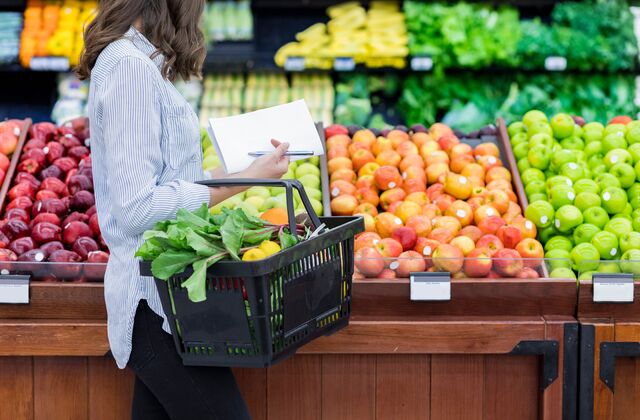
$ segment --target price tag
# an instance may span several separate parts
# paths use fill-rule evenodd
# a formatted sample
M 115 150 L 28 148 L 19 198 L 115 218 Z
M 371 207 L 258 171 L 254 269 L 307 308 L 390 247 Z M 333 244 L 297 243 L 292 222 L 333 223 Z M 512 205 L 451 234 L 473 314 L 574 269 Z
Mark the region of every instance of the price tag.
M 31 70 L 38 71 L 45 71 L 64 72 L 70 70 L 70 65 L 68 57 L 32 57 L 30 61 L 30 66 Z
M 410 66 L 413 71 L 431 71 L 433 68 L 433 59 L 428 56 L 416 56 L 411 58 Z
M 305 61 L 304 57 L 288 57 L 285 62 L 284 67 L 285 71 L 296 72 L 300 72 L 305 70 Z
M 30 276 L 24 275 L 6 275 L 2 274 L 0 277 L 0 303 L 5 304 L 29 304 L 29 290 Z
M 550 56 L 545 59 L 544 67 L 548 71 L 562 71 L 566 70 L 567 66 L 567 60 L 565 57 L 557 56 Z
M 410 297 L 412 301 L 451 301 L 451 282 L 450 273 L 438 272 L 422 272 L 418 273 L 410 273 Z
M 634 300 L 634 280 L 632 274 L 594 274 L 593 279 L 593 301 L 597 303 L 632 303 Z
M 353 58 L 351 57 L 337 57 L 334 61 L 334 70 L 337 71 L 342 71 L 344 72 L 349 71 L 353 71 L 355 68 L 355 62 Z

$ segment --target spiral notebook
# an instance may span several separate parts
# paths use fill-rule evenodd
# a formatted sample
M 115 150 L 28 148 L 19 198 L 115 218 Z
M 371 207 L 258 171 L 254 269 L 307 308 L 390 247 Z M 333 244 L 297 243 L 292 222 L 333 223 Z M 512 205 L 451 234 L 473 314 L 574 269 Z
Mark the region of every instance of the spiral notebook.
M 316 128 L 314 121 L 304 100 L 298 100 L 293 102 L 239 115 L 227 117 L 209 119 L 208 131 L 223 168 L 227 174 L 237 173 L 247 169 L 256 158 L 248 155 L 252 152 L 273 150 L 270 139 L 275 139 L 282 142 L 289 142 L 289 151 L 312 151 L 315 157 L 324 154 L 324 150 L 320 136 Z M 291 160 L 306 159 L 310 156 L 291 156 Z

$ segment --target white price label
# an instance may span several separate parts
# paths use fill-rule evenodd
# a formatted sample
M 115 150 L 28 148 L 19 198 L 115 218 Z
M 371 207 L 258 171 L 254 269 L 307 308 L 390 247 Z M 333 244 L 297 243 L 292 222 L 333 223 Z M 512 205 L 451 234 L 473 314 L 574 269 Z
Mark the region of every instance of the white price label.
M 433 68 L 433 58 L 426 56 L 416 56 L 411 58 L 410 64 L 412 71 L 431 71 Z
M 70 67 L 69 59 L 66 57 L 32 57 L 30 61 L 30 66 L 31 70 L 38 71 L 47 71 L 62 72 L 69 71 Z
M 555 56 L 546 57 L 544 66 L 547 71 L 562 71 L 566 70 L 567 66 L 567 60 L 565 57 Z
M 451 301 L 451 281 L 449 273 L 427 272 L 422 273 L 410 273 L 410 299 L 413 301 Z
M 627 274 L 594 274 L 593 279 L 593 302 L 600 303 L 630 303 L 634 302 L 634 284 L 633 275 Z
M 355 68 L 355 62 L 353 58 L 351 57 L 339 57 L 334 60 L 334 70 L 337 71 L 353 71 Z
M 304 71 L 305 69 L 305 61 L 304 57 L 288 57 L 285 62 L 284 67 L 285 71 L 296 72 Z
M 29 283 L 30 277 L 22 275 L 0 275 L 0 303 L 5 304 L 29 304 Z

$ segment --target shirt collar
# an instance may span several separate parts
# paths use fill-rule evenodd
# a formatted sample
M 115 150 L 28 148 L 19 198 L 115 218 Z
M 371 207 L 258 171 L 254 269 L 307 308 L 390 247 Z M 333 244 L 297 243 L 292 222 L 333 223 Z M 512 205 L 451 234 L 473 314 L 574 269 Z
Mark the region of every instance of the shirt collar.
M 124 37 L 132 42 L 136 48 L 137 48 L 151 59 L 155 63 L 157 67 L 161 70 L 164 63 L 164 57 L 161 53 L 157 53 L 154 57 L 153 55 L 157 52 L 157 49 L 142 33 L 132 26 L 128 30 L 124 35 Z

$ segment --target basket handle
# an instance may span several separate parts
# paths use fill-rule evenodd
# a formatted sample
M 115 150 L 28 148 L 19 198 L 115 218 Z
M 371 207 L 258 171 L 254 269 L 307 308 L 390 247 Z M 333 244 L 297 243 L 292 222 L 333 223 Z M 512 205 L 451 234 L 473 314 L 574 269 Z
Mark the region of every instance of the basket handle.
M 247 187 L 252 186 L 270 186 L 275 187 L 279 186 L 284 187 L 286 192 L 287 210 L 290 231 L 292 235 L 295 235 L 296 229 L 296 224 L 295 220 L 293 190 L 295 188 L 299 192 L 302 202 L 314 228 L 318 228 L 321 224 L 321 222 L 314 210 L 305 191 L 303 186 L 298 180 L 282 179 L 279 180 L 267 179 L 225 178 L 227 179 L 207 180 L 199 181 L 196 183 L 210 187 L 234 187 L 243 186 Z

